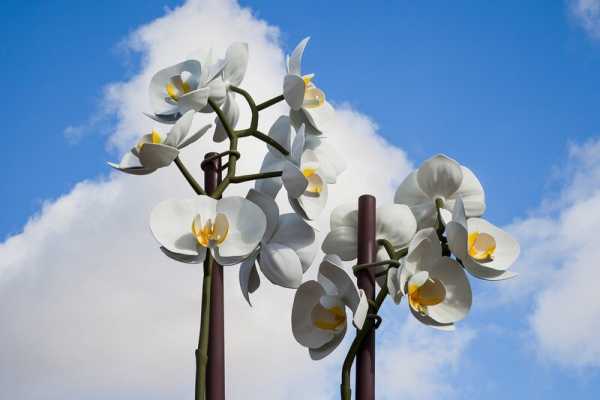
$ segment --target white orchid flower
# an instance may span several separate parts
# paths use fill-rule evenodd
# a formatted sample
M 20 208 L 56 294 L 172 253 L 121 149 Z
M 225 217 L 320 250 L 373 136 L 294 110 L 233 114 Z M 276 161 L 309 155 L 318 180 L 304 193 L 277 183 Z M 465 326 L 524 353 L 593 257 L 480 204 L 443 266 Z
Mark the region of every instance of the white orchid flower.
M 322 244 L 322 250 L 327 254 L 335 254 L 345 261 L 351 261 L 357 258 L 358 238 L 358 211 L 355 202 L 337 206 L 333 211 L 330 218 L 330 230 Z M 396 249 L 407 246 L 416 233 L 417 223 L 413 214 L 408 206 L 399 204 L 388 204 L 376 208 L 376 239 L 388 240 Z M 389 259 L 383 247 L 377 254 L 378 261 Z
M 313 82 L 314 74 L 301 75 L 301 63 L 304 50 L 310 38 L 308 37 L 301 41 L 287 59 L 287 73 L 284 78 L 283 89 L 283 96 L 291 109 L 290 116 L 297 127 L 305 123 L 307 133 L 317 135 L 322 133 L 316 122 L 318 115 L 318 110 L 326 105 L 325 95 L 323 91 L 316 87 Z
M 326 255 L 319 268 L 318 281 L 311 280 L 304 283 L 297 290 L 295 295 L 292 312 L 292 329 L 295 339 L 303 346 L 308 348 L 312 359 L 319 360 L 331 353 L 341 342 L 347 330 L 347 321 L 346 306 L 353 312 L 353 324 L 358 329 L 362 329 L 369 310 L 368 301 L 363 290 L 358 290 L 352 280 L 343 269 L 341 259 L 334 255 Z
M 225 66 L 222 73 L 222 79 L 225 85 L 226 93 L 226 97 L 222 107 L 223 113 L 227 122 L 232 129 L 237 125 L 239 118 L 239 107 L 235 98 L 235 93 L 229 90 L 230 86 L 239 86 L 243 80 L 246 72 L 248 61 L 248 45 L 245 43 L 234 43 L 228 48 L 225 58 Z M 219 117 L 215 117 L 215 130 L 213 138 L 214 142 L 221 142 L 227 139 L 227 133 Z
M 108 162 L 110 166 L 120 171 L 131 174 L 140 175 L 150 174 L 159 168 L 169 166 L 178 156 L 180 150 L 201 138 L 212 125 L 207 125 L 188 136 L 194 115 L 194 111 L 187 111 L 175 124 L 166 136 L 162 136 L 158 131 L 154 130 L 149 134 L 144 135 L 132 149 L 124 155 L 119 164 Z
M 442 256 L 442 248 L 436 232 L 433 228 L 426 228 L 417 232 L 409 246 L 408 255 L 404 258 L 400 268 L 390 268 L 388 275 L 388 289 L 395 302 L 399 303 L 402 296 L 408 296 L 409 307 L 412 314 L 422 323 L 443 330 L 452 330 L 454 323 L 464 318 L 470 309 L 472 302 L 472 293 L 468 279 L 463 269 L 458 262 L 450 258 Z
M 419 168 L 408 175 L 398 188 L 395 195 L 394 202 L 409 205 L 417 218 L 419 228 L 436 226 L 437 216 L 435 200 L 441 199 L 448 215 L 452 212 L 456 199 L 460 197 L 464 200 L 467 217 L 474 217 L 482 215 L 485 210 L 485 194 L 480 182 L 471 170 L 445 155 L 439 154 L 425 161 Z
M 466 270 L 477 278 L 488 280 L 500 280 L 514 278 L 517 274 L 507 270 L 514 264 L 520 253 L 520 247 L 517 241 L 504 231 L 485 220 L 480 218 L 471 218 L 467 219 L 463 202 L 459 197 L 456 202 L 452 220 L 446 226 L 446 233 L 448 240 L 448 246 L 455 256 L 461 260 Z
M 145 114 L 151 118 L 163 123 L 173 123 L 189 110 L 200 111 L 207 111 L 207 104 L 209 97 L 214 98 L 221 104 L 225 98 L 225 89 L 222 81 L 217 81 L 226 65 L 224 61 L 214 64 L 202 63 L 197 60 L 188 60 L 159 71 L 151 79 L 149 91 L 153 114 Z
M 204 261 L 207 251 L 211 251 L 217 262 L 222 265 L 231 265 L 240 263 L 253 253 L 263 236 L 266 229 L 266 217 L 262 210 L 252 202 L 241 197 L 234 196 L 216 200 L 208 196 L 199 196 L 193 199 L 179 200 L 168 200 L 161 203 L 154 208 L 151 214 L 150 225 L 152 233 L 161 246 L 166 255 L 181 262 L 200 263 Z
M 256 267 L 256 261 L 261 271 L 273 284 L 288 288 L 298 288 L 302 282 L 303 275 L 310 267 L 316 255 L 318 248 L 316 243 L 314 230 L 295 213 L 291 213 L 280 215 L 278 206 L 270 196 L 251 189 L 246 198 L 259 206 L 265 214 L 267 219 L 266 229 L 259 248 L 247 259 L 241 265 L 239 276 L 242 293 L 250 305 L 249 293 L 256 291 L 261 283 Z
M 319 160 L 319 170 L 326 184 L 331 184 L 336 183 L 337 178 L 346 168 L 346 164 L 344 160 L 333 147 L 326 142 L 326 138 L 322 136 L 317 137 L 305 135 L 303 127 L 296 129 L 292 125 L 289 117 L 285 116 L 280 116 L 275 122 L 270 129 L 268 135 L 291 153 L 286 157 L 277 150 L 271 146 L 267 146 L 268 151 L 263 161 L 261 168 L 261 172 L 282 171 L 288 162 L 296 163 L 304 150 L 311 150 Z M 282 186 L 282 178 L 279 177 L 275 178 L 263 179 L 256 181 L 256 189 L 274 198 L 278 193 Z
M 308 220 L 315 220 L 321 213 L 326 205 L 328 197 L 328 185 L 324 178 L 322 166 L 314 151 L 306 149 L 298 157 L 298 154 L 292 154 L 292 161 L 285 164 L 281 178 L 284 186 L 287 192 L 290 204 L 296 213 Z M 299 131 L 304 131 L 302 126 Z

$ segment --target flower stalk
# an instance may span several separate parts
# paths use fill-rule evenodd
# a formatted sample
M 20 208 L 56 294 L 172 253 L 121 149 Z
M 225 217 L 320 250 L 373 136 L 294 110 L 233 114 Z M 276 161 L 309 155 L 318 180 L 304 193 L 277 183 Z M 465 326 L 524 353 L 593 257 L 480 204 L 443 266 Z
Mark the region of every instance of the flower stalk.
M 190 173 L 178 156 L 174 161 L 176 165 L 182 174 L 190 185 L 197 195 L 204 195 L 206 194 L 204 190 Z
M 342 372 L 341 395 L 341 400 L 351 400 L 351 369 L 358 352 L 368 335 L 372 333 L 375 329 L 375 318 L 368 318 L 363 327 L 357 334 L 351 345 L 343 364 Z M 385 285 L 379 292 L 373 304 L 370 305 L 370 315 L 373 316 L 377 314 L 388 294 L 388 289 Z
M 202 294 L 201 317 L 199 340 L 198 347 L 195 353 L 196 359 L 195 399 L 196 400 L 204 400 L 206 395 L 206 374 L 208 363 L 209 329 L 210 323 L 210 301 L 213 263 L 213 259 L 208 253 L 203 265 L 203 283 Z

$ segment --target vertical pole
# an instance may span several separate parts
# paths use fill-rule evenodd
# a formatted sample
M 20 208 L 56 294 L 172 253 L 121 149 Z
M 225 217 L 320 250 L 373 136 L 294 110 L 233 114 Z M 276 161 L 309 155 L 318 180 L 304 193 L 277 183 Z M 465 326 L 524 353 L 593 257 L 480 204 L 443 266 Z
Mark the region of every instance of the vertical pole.
M 374 196 L 365 194 L 360 197 L 358 203 L 358 252 L 357 263 L 362 264 L 374 262 L 376 255 L 376 200 Z M 365 339 L 357 354 L 356 367 L 356 400 L 375 400 L 375 330 L 373 330 Z M 357 279 L 358 287 L 364 291 L 369 300 L 375 300 L 375 278 L 373 272 L 369 269 L 357 272 Z
M 224 301 L 223 268 L 213 260 L 211 279 L 210 310 L 208 361 L 206 383 L 206 400 L 225 400 L 225 384 L 224 337 Z M 202 168 L 204 172 L 204 183 L 207 194 L 213 193 L 220 182 L 222 178 L 221 169 L 221 159 L 217 153 L 208 153 L 204 156 L 206 161 L 202 163 Z

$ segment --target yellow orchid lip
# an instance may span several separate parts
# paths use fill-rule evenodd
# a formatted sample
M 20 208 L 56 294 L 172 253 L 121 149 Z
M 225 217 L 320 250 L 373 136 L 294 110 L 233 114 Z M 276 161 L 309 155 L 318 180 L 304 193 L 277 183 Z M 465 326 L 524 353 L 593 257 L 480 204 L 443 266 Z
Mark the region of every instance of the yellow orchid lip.
M 191 88 L 189 83 L 181 79 L 181 77 L 177 77 L 180 78 L 175 80 L 179 83 L 177 85 L 172 82 L 167 83 L 165 87 L 168 96 L 174 101 L 178 101 L 181 96 L 189 92 L 190 92 Z
M 151 133 L 148 135 L 143 136 L 138 142 L 136 145 L 137 151 L 141 151 L 142 147 L 147 143 L 158 144 L 162 143 L 162 138 L 159 132 L 154 129 L 153 129 Z M 145 140 L 146 138 L 151 140 Z
M 468 254 L 474 259 L 478 261 L 492 261 L 496 248 L 496 242 L 493 236 L 487 233 L 475 231 L 468 234 Z
M 326 330 L 334 331 L 344 323 L 346 319 L 346 316 L 344 311 L 341 307 L 335 306 L 330 308 L 324 308 L 328 312 L 327 315 L 328 319 L 323 318 L 317 319 L 313 322 L 315 326 L 321 329 Z
M 306 192 L 313 194 L 318 194 L 322 192 L 323 188 L 323 183 L 320 177 L 317 172 L 317 168 L 311 167 L 303 167 L 302 170 L 303 175 L 307 178 L 308 182 L 307 189 L 306 187 Z
M 208 247 L 212 244 L 219 246 L 226 240 L 229 232 L 229 222 L 227 218 L 224 214 L 220 213 L 215 216 L 214 223 L 210 218 L 203 224 L 200 216 L 199 215 L 195 217 L 192 223 L 192 233 L 200 245 L 204 247 Z
M 317 108 L 325 104 L 325 93 L 320 89 L 315 86 L 312 82 L 314 75 L 307 75 L 302 78 L 304 82 L 305 88 L 304 98 L 303 103 L 303 108 Z
M 422 314 L 427 314 L 428 306 L 434 306 L 443 302 L 446 296 L 446 290 L 443 284 L 438 280 L 428 278 L 421 286 L 413 283 L 408 285 L 408 297 L 411 307 L 418 312 Z

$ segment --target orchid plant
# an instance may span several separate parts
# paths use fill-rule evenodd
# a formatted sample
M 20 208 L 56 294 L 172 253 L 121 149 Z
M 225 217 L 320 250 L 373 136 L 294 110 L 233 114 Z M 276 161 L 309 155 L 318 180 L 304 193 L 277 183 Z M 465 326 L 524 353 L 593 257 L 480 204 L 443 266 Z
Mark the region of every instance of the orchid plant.
M 118 164 L 109 163 L 115 170 L 134 175 L 145 175 L 174 163 L 197 195 L 193 198 L 165 200 L 156 206 L 150 215 L 150 227 L 161 251 L 173 261 L 204 265 L 204 276 L 200 336 L 197 354 L 196 399 L 204 399 L 207 394 L 207 367 L 209 339 L 211 281 L 216 267 L 237 266 L 242 294 L 251 305 L 250 295 L 259 288 L 262 274 L 272 284 L 295 290 L 291 319 L 293 335 L 315 360 L 322 359 L 337 348 L 347 331 L 349 318 L 358 331 L 344 363 L 342 375 L 342 397 L 348 399 L 350 392 L 349 372 L 354 358 L 364 339 L 382 321 L 377 313 L 384 300 L 389 297 L 398 305 L 406 296 L 410 312 L 422 323 L 437 329 L 449 330 L 468 314 L 472 301 L 472 294 L 467 274 L 486 280 L 502 280 L 516 275 L 508 270 L 518 257 L 519 244 L 507 233 L 481 218 L 485 208 L 485 195 L 480 182 L 470 170 L 444 155 L 438 155 L 426 161 L 403 181 L 396 192 L 394 202 L 378 207 L 375 224 L 376 256 L 374 262 L 355 266 L 353 272 L 372 271 L 381 289 L 372 302 L 345 271 L 344 263 L 356 261 L 359 235 L 359 213 L 354 203 L 336 207 L 330 218 L 331 228 L 320 247 L 317 241 L 313 221 L 321 215 L 327 203 L 329 190 L 346 167 L 345 162 L 327 140 L 320 118 L 322 110 L 332 110 L 322 90 L 315 85 L 314 74 L 303 75 L 301 71 L 302 58 L 309 39 L 305 38 L 287 59 L 281 95 L 257 104 L 250 94 L 240 87 L 248 64 L 248 45 L 234 42 L 227 50 L 223 59 L 215 60 L 210 55 L 200 60 L 189 59 L 159 71 L 151 78 L 149 92 L 152 111 L 146 115 L 166 128 L 156 129 L 142 136 Z M 205 162 L 224 158 L 222 179 L 210 188 L 202 187 L 179 158 L 180 153 L 203 137 L 212 128 L 214 142 L 229 141 L 229 150 L 219 154 L 209 154 Z M 247 137 L 266 142 L 267 150 L 259 172 L 247 175 L 237 174 L 238 148 L 240 140 Z M 266 134 L 258 130 L 260 111 L 282 102 L 289 106 L 289 112 L 277 119 Z M 256 182 L 245 197 L 224 195 L 230 185 L 250 181 Z M 237 129 L 240 96 L 252 112 L 249 127 Z M 320 264 L 317 280 L 304 280 L 304 275 L 314 262 L 319 248 L 325 253 Z M 215 124 L 192 129 L 197 113 L 215 114 Z M 281 214 L 275 198 L 283 188 L 294 212 Z

